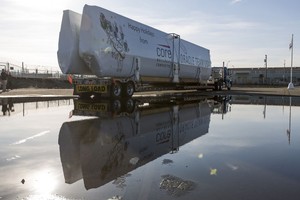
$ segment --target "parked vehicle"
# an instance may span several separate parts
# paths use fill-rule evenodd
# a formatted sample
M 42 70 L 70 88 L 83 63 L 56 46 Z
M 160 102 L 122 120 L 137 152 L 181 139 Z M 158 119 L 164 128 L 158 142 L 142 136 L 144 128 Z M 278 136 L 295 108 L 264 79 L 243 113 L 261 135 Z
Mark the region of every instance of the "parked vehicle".
M 213 67 L 212 70 L 212 74 L 210 78 L 209 83 L 214 85 L 214 89 L 217 90 L 222 90 L 223 88 L 227 88 L 225 89 L 230 90 L 232 86 L 232 80 L 231 80 L 228 68 L 223 66 L 224 67 Z
M 132 96 L 135 91 L 154 90 L 177 89 L 206 89 L 215 87 L 208 81 L 211 74 L 211 68 L 210 51 L 205 48 L 181 39 L 180 35 L 173 33 L 166 33 L 146 25 L 107 10 L 100 7 L 85 5 L 83 11 L 82 15 L 69 10 L 64 10 L 59 39 L 59 47 L 57 52 L 59 65 L 63 73 L 69 74 L 88 75 L 95 75 L 92 77 L 76 78 L 73 82 L 74 86 L 74 94 L 82 96 L 97 94 L 105 96 L 121 97 L 123 96 L 128 97 Z

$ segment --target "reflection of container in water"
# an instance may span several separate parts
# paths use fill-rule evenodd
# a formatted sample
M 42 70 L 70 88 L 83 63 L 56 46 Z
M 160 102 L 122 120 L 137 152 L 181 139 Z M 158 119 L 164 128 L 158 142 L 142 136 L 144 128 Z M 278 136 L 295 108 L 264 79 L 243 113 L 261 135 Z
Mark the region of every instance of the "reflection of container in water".
M 101 118 L 78 121 L 66 122 L 62 125 L 59 136 L 60 153 L 65 179 L 67 183 L 72 183 L 82 178 L 87 189 L 98 187 L 127 173 L 138 167 L 142 166 L 151 161 L 165 154 L 178 151 L 180 146 L 185 144 L 198 137 L 202 136 L 208 132 L 211 110 L 207 102 L 178 105 L 167 107 L 151 108 L 151 110 L 144 109 L 138 109 L 129 116 L 122 116 L 107 118 Z

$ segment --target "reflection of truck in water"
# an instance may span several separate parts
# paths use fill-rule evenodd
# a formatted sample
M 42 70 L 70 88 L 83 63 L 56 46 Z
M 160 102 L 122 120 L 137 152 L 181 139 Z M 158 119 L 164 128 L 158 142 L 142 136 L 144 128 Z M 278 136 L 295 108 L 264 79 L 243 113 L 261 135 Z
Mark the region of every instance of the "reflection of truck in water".
M 128 97 L 132 96 L 135 91 L 177 89 L 203 89 L 214 88 L 214 84 L 208 81 L 211 74 L 211 68 L 210 51 L 207 49 L 184 40 L 178 35 L 173 33 L 169 34 L 140 23 L 99 7 L 85 5 L 83 11 L 82 15 L 69 10 L 64 11 L 59 38 L 59 47 L 57 52 L 59 65 L 63 73 L 69 74 L 86 75 L 84 78 L 76 78 L 73 80 L 74 88 L 74 94 L 82 96 L 96 94 L 117 97 L 125 96 Z
M 129 115 L 110 116 L 88 119 L 76 121 L 66 122 L 62 125 L 59 135 L 60 154 L 66 183 L 73 183 L 83 178 L 86 189 L 95 188 L 105 184 L 127 173 L 152 161 L 165 154 L 177 152 L 181 146 L 207 133 L 208 133 L 211 111 L 211 101 L 202 100 L 170 105 L 164 104 L 158 104 L 144 103 L 139 106 Z M 90 115 L 91 111 L 86 113 Z

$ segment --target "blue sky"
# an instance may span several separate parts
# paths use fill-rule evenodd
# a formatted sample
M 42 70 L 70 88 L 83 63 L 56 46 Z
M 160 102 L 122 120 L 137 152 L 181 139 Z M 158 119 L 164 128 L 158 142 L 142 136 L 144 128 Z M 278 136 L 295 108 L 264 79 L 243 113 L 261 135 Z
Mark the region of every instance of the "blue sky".
M 286 66 L 290 66 L 290 52 L 288 46 L 294 33 L 294 66 L 300 67 L 300 0 L 180 0 L 153 0 L 149 1 L 131 0 L 53 0 L 49 1 L 33 0 L 1 0 L 0 15 L 0 62 L 12 62 L 16 64 L 23 62 L 29 65 L 39 65 L 59 69 L 56 56 L 59 32 L 63 10 L 68 9 L 81 13 L 83 8 L 84 4 L 95 5 L 105 8 L 135 20 L 166 32 L 178 33 L 184 39 L 211 50 L 212 66 L 221 66 L 223 61 L 230 67 L 264 67 L 264 57 L 268 54 L 268 67 L 282 67 L 286 59 Z

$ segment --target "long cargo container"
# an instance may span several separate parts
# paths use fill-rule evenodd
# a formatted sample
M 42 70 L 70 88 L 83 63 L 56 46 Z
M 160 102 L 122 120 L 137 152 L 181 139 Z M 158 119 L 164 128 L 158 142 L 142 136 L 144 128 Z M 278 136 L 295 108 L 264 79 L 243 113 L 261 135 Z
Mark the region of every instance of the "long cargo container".
M 96 93 L 118 97 L 122 95 L 131 96 L 136 91 L 152 88 L 156 89 L 160 88 L 175 89 L 193 89 L 205 88 L 209 86 L 208 81 L 211 75 L 211 68 L 210 51 L 207 49 L 184 40 L 178 35 L 174 33 L 166 33 L 151 27 L 102 8 L 94 6 L 85 5 L 83 11 L 82 15 L 69 10 L 64 11 L 59 40 L 58 59 L 61 70 L 65 73 L 85 75 L 93 74 L 99 78 L 79 79 L 75 80 L 74 85 L 74 93 L 79 95 Z
M 58 62 L 62 72 L 66 74 L 80 74 L 91 75 L 93 74 L 89 68 L 85 64 L 79 55 L 79 34 L 82 15 L 81 14 L 74 12 L 70 10 L 64 10 L 61 26 L 61 29 L 59 37 L 59 43 L 57 55 L 58 59 Z

